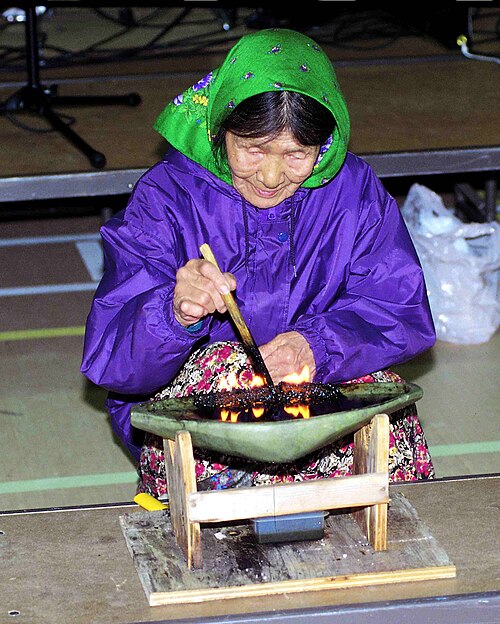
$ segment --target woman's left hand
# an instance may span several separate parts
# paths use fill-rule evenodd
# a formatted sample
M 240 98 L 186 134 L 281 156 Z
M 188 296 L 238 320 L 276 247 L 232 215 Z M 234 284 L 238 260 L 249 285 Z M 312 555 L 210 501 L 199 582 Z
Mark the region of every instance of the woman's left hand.
M 290 331 L 279 335 L 269 342 L 260 347 L 261 354 L 272 378 L 274 383 L 279 383 L 287 375 L 294 373 L 300 374 L 306 364 L 309 368 L 311 381 L 314 376 L 316 370 L 316 366 L 313 353 L 306 339 L 299 333 L 295 331 Z

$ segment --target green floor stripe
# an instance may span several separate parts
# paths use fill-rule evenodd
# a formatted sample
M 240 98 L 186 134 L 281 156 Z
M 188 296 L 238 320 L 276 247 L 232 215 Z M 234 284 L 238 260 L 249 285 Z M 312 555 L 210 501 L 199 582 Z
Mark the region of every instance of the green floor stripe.
M 457 456 L 471 454 L 478 454 L 495 453 L 500 452 L 500 440 L 490 441 L 443 445 L 430 446 L 430 452 L 433 457 Z
M 85 332 L 85 326 L 76 326 L 74 327 L 46 328 L 44 329 L 18 330 L 0 332 L 0 342 L 5 341 L 14 341 L 36 339 L 41 339 L 57 337 L 78 336 L 83 336 Z
M 0 495 L 33 492 L 51 490 L 66 489 L 86 487 L 107 486 L 121 484 L 132 484 L 137 482 L 138 476 L 134 470 L 130 472 L 111 473 L 88 475 L 81 475 L 40 479 L 0 483 Z
M 126 472 L 71 476 L 19 481 L 0 483 L 0 495 L 52 490 L 116 485 L 121 484 L 135 484 L 139 478 L 135 471 Z M 432 457 L 461 456 L 459 455 L 494 453 L 500 452 L 500 440 L 492 441 L 430 446 Z

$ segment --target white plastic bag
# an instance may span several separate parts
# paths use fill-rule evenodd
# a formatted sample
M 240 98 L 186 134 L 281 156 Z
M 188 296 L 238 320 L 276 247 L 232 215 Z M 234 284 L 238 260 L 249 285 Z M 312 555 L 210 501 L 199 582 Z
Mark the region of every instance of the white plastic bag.
M 423 269 L 432 313 L 438 339 L 452 343 L 473 344 L 487 342 L 496 331 L 500 323 L 499 275 L 500 263 L 500 226 L 496 223 L 464 223 L 455 216 L 451 210 L 445 207 L 441 197 L 424 186 L 415 183 L 410 189 L 401 211 L 413 241 Z

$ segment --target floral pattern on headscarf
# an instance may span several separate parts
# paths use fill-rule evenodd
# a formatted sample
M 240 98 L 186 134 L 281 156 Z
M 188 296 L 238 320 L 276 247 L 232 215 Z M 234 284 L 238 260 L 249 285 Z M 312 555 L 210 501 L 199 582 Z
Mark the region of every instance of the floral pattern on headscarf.
M 286 29 L 266 29 L 242 37 L 229 53 L 221 67 L 212 71 L 169 103 L 155 123 L 156 130 L 165 137 L 172 146 L 228 183 L 233 184 L 228 166 L 222 169 L 216 163 L 211 147 L 211 140 L 223 122 L 236 106 L 251 96 L 268 91 L 282 90 L 295 91 L 315 99 L 329 109 L 336 121 L 336 126 L 330 138 L 322 147 L 312 175 L 303 183 L 304 188 L 312 188 L 323 185 L 334 177 L 342 165 L 346 155 L 350 129 L 348 111 L 329 58 L 314 41 L 301 33 Z

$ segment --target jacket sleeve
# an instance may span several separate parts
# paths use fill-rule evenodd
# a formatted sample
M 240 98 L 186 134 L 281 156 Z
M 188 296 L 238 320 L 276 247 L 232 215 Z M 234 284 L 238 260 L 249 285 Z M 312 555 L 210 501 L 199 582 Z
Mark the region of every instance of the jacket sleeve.
M 134 212 L 134 203 L 141 202 L 138 192 L 125 213 L 110 220 L 101 230 L 105 262 L 104 275 L 96 291 L 87 321 L 81 372 L 95 384 L 114 392 L 129 395 L 150 394 L 169 382 L 187 358 L 194 344 L 205 332 L 210 321 L 206 318 L 197 334 L 192 334 L 179 324 L 173 315 L 172 302 L 177 268 L 186 261 L 176 243 L 174 224 L 164 223 L 159 236 L 157 226 L 152 217 L 149 224 L 143 215 L 140 221 L 127 219 L 126 215 Z
M 396 202 L 386 193 L 383 201 L 371 201 L 361 210 L 343 287 L 335 293 L 329 306 L 321 313 L 303 314 L 290 329 L 298 331 L 308 340 L 316 360 L 316 380 L 324 382 L 336 382 L 348 380 L 407 361 L 432 346 L 435 341 L 435 333 L 427 296 L 422 269 Z

